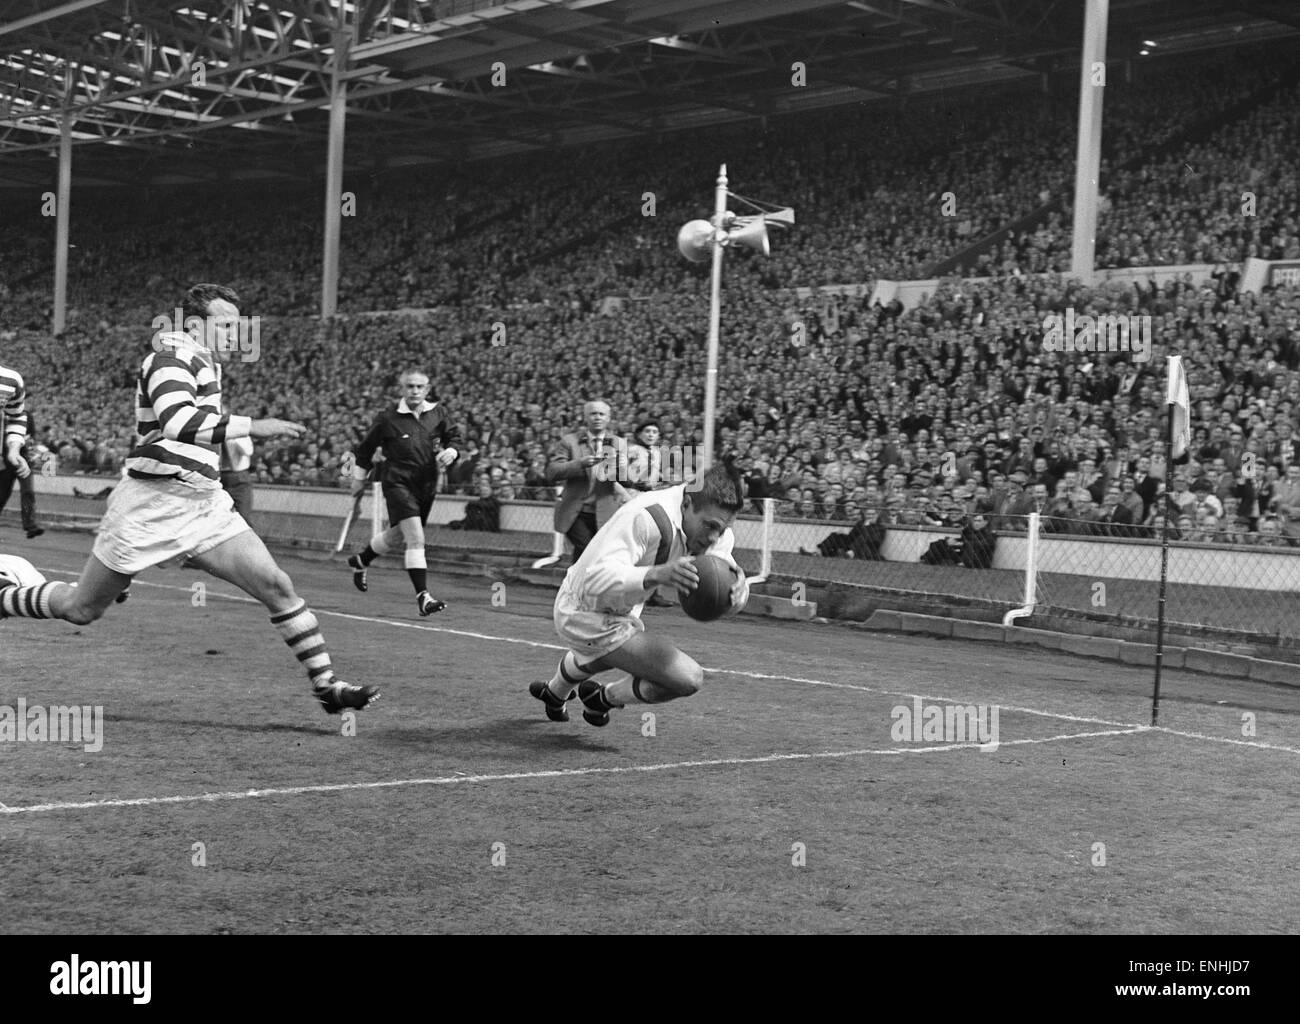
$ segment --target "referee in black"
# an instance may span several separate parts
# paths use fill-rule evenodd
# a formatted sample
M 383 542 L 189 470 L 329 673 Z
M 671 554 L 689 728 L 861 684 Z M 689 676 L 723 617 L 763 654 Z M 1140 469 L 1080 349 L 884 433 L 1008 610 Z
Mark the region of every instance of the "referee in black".
M 433 506 L 440 467 L 446 469 L 457 460 L 460 434 L 440 403 L 428 401 L 430 387 L 429 376 L 420 370 L 408 370 L 399 378 L 403 397 L 394 408 L 381 411 L 355 453 L 351 493 L 355 497 L 364 491 L 377 449 L 384 453 L 381 477 L 391 527 L 348 560 L 357 590 L 367 591 L 366 571 L 374 559 L 393 550 L 400 543 L 404 550 L 404 563 L 417 595 L 417 606 L 422 617 L 442 610 L 446 604 L 428 594 L 424 526 Z

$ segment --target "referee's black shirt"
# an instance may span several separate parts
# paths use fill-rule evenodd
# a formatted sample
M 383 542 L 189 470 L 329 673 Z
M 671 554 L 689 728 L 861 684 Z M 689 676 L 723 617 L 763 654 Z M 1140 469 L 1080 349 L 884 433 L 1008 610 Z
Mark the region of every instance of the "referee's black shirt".
M 400 410 L 408 408 L 403 400 L 397 407 L 380 412 L 364 439 L 355 451 L 357 465 L 368 472 L 372 467 L 375 450 L 382 449 L 385 457 L 382 479 L 385 483 L 401 483 L 414 488 L 432 487 L 436 484 L 439 468 L 435 459 L 442 448 L 450 447 L 459 450 L 461 443 L 458 427 L 450 421 L 441 403 L 434 403 L 418 415 Z

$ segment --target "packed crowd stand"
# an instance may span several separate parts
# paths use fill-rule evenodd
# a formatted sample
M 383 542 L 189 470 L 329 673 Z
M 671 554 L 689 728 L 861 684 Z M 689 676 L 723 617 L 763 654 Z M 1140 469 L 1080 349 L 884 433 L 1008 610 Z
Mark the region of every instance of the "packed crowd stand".
M 1108 169 L 1241 103 L 1283 78 L 1287 56 L 1267 50 L 1225 54 L 1109 83 L 1098 266 L 1216 262 L 1211 285 L 1102 282 L 1090 289 L 1068 279 L 1068 212 L 982 257 L 987 283 L 947 278 L 914 309 L 870 303 L 872 281 L 923 277 L 933 265 L 1071 188 L 1075 97 L 1023 87 L 904 110 L 865 106 L 771 121 L 757 137 L 752 125 L 600 149 L 363 182 L 356 190 L 357 217 L 345 218 L 340 318 L 314 319 L 320 254 L 315 193 L 209 192 L 149 197 L 162 216 L 140 217 L 130 202 L 73 204 L 74 316 L 57 341 L 48 336 L 50 222 L 20 211 L 6 218 L 5 284 L 0 284 L 0 356 L 26 376 L 42 442 L 67 470 L 115 474 L 133 440 L 128 412 L 153 317 L 200 275 L 234 285 L 261 321 L 258 359 L 231 367 L 224 384 L 231 409 L 309 423 L 310 439 L 259 446 L 252 469 L 261 483 L 340 487 L 340 462 L 406 365 L 428 368 L 436 394 L 463 420 L 466 444 L 446 486 L 485 501 L 554 498 L 543 474 L 552 445 L 576 424 L 583 399 L 605 398 L 630 445 L 651 421 L 665 450 L 701 444 L 708 270 L 685 263 L 672 241 L 681 222 L 703 215 L 717 165 L 738 148 L 732 190 L 797 209 L 798 226 L 774 239 L 771 259 L 737 250 L 727 260 L 718 398 L 718 452 L 749 476 L 751 498 L 776 498 L 780 515 L 844 529 L 863 524 L 1019 529 L 1035 509 L 1049 533 L 1151 537 L 1168 489 L 1173 539 L 1281 545 L 1300 541 L 1300 465 L 1292 449 L 1300 395 L 1300 295 L 1294 287 L 1236 292 L 1244 257 L 1300 258 L 1300 108 L 1292 85 L 1211 136 L 1150 164 L 1112 174 Z M 1150 315 L 1154 343 L 1149 362 L 1043 350 L 1043 318 L 1066 310 Z M 1164 355 L 1182 354 L 1189 369 L 1195 434 L 1189 462 L 1171 465 L 1165 448 Z M 1241 192 L 1259 196 L 1256 216 L 1243 215 Z M 833 295 L 818 286 L 859 283 L 855 294 Z M 940 213 L 946 192 L 956 196 L 955 216 Z M 359 313 L 414 307 L 419 315 Z M 655 216 L 639 215 L 651 191 Z

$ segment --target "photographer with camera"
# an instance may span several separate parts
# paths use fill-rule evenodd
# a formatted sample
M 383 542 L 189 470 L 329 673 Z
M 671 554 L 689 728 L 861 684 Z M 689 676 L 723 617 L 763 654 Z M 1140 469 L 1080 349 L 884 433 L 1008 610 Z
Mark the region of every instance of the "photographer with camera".
M 563 489 L 554 512 L 554 531 L 568 537 L 574 548 L 573 562 L 580 558 L 596 532 L 630 495 L 606 468 L 616 464 L 617 452 L 614 435 L 609 432 L 610 408 L 606 401 L 588 401 L 583 408 L 587 430 L 582 435 L 576 433 L 565 434 L 551 451 L 546 471 L 547 483 L 563 482 Z

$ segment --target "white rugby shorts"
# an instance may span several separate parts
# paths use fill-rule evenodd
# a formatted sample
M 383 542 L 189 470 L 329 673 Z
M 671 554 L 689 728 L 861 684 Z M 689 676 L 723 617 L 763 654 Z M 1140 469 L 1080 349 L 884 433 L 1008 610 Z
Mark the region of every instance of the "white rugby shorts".
M 574 595 L 563 584 L 554 603 L 553 618 L 557 634 L 574 652 L 580 664 L 587 664 L 621 647 L 633 636 L 644 631 L 645 625 L 637 615 L 586 610 L 580 607 Z
M 126 476 L 114 487 L 93 548 L 94 554 L 107 568 L 130 576 L 171 559 L 202 554 L 251 528 L 235 510 L 231 497 L 222 487 L 202 491 L 172 480 L 140 480 Z

